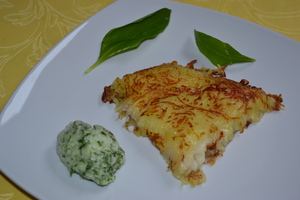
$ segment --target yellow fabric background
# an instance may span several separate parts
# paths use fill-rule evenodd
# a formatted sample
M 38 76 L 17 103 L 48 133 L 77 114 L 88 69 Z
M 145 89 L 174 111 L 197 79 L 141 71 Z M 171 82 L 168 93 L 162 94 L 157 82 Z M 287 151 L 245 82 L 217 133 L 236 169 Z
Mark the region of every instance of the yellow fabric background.
M 20 83 L 36 63 L 59 41 L 68 33 L 78 25 L 92 15 L 114 1 L 115 0 L 21 0 L 0 0 L 0 112 L 12 94 Z M 300 0 L 233 0 L 175 0 L 180 2 L 187 3 L 211 9 L 230 14 L 253 22 L 259 24 L 300 42 Z M 17 186 L 0 172 L 0 200 L 17 199 L 34 199 L 30 195 Z

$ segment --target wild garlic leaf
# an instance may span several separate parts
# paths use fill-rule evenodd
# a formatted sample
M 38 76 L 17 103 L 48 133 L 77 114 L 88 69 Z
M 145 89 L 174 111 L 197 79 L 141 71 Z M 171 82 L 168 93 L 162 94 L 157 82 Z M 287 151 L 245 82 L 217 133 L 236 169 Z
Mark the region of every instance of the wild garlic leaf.
M 109 31 L 105 36 L 102 41 L 100 53 L 98 60 L 87 70 L 84 72 L 87 74 L 101 63 L 106 60 L 116 55 L 136 48 L 144 41 L 148 39 L 152 39 L 156 37 L 159 33 L 163 32 L 169 23 L 170 19 L 171 10 L 167 8 L 163 8 L 146 16 L 133 22 L 128 24 L 121 27 L 115 28 Z
M 208 58 L 211 62 L 213 64 L 218 67 L 222 67 L 233 64 L 238 63 L 249 62 L 253 62 L 256 60 L 254 59 L 243 55 L 233 48 L 230 44 L 223 42 L 218 39 L 204 33 L 194 30 L 194 33 L 197 46 L 201 53 Z

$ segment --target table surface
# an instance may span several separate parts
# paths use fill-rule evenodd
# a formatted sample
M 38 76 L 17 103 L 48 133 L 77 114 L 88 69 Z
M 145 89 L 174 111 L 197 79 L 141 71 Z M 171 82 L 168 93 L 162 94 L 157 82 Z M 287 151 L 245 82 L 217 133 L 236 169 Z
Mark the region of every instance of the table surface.
M 39 1 L 25 0 L 21 1 L 17 0 L 2 0 L 0 3 L 0 23 L 1 27 L 0 36 L 0 112 L 15 90 L 28 73 L 47 52 L 68 33 L 85 20 L 115 0 L 76 0 L 66 0 L 62 1 L 56 0 L 47 0 Z M 177 1 L 203 7 L 222 12 L 253 22 L 275 31 L 299 42 L 300 42 L 300 0 L 258 0 L 175 0 Z M 35 199 L 20 188 L 8 178 L 0 172 L 0 199 Z

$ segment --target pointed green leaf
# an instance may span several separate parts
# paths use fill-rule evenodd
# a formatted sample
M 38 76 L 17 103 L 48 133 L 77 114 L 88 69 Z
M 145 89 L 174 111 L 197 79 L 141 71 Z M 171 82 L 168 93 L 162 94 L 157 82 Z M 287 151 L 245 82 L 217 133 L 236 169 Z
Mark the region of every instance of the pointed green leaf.
M 253 62 L 256 60 L 243 55 L 233 48 L 230 44 L 226 43 L 223 42 L 218 39 L 204 33 L 194 30 L 195 38 L 197 46 L 201 53 L 208 58 L 211 62 L 213 64 L 218 67 L 222 67 L 233 64 L 238 63 L 249 62 Z
M 105 36 L 102 41 L 100 54 L 98 59 L 89 69 L 84 72 L 88 73 L 101 63 L 106 60 L 116 55 L 136 48 L 144 41 L 148 39 L 152 39 L 156 37 L 159 33 L 163 32 L 168 25 L 170 18 L 171 10 L 167 8 L 163 8 L 159 10 L 144 17 L 124 26 L 112 29 Z

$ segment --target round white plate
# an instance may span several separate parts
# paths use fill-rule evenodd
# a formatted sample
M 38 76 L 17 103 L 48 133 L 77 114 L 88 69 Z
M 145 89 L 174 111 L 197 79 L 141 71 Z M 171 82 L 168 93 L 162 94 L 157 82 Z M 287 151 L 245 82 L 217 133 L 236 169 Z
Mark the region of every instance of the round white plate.
M 39 199 L 98 199 L 141 199 L 145 200 L 150 199 L 250 199 L 300 199 L 300 194 L 299 117 L 300 109 L 299 80 L 300 68 L 300 44 L 284 36 L 257 25 L 232 16 L 199 7 L 163 0 L 120 0 L 113 3 L 90 18 L 74 30 L 52 49 L 38 64 L 24 80 L 7 104 L 0 117 L 0 170 L 21 187 Z M 101 98 L 104 86 L 110 85 L 115 78 L 139 70 L 175 60 L 183 66 L 192 60 L 197 59 L 196 67 L 214 67 L 197 49 L 194 39 L 194 29 L 210 35 L 230 44 L 243 54 L 256 59 L 254 63 L 237 64 L 228 67 L 226 71 L 228 78 L 238 81 L 242 79 L 248 79 L 251 85 L 263 88 L 266 92 L 283 95 L 285 110 L 266 114 L 261 122 L 250 126 L 243 134 L 238 134 L 227 147 L 224 157 L 219 158 L 214 166 L 202 168 L 207 176 L 207 182 L 194 188 L 184 186 L 167 171 L 167 166 L 157 150 L 147 138 L 138 137 L 122 128 L 124 121 L 116 121 L 117 117 L 113 105 L 102 103 Z M 126 163 L 116 174 L 116 181 L 105 187 L 101 187 L 92 182 L 82 179 L 76 174 L 70 177 L 66 167 L 61 163 L 56 153 L 56 136 L 69 122 L 75 120 L 81 120 L 88 123 L 102 125 L 113 132 L 126 153 Z M 98 59 L 101 40 L 109 30 L 129 23 L 166 6 L 172 10 L 170 23 L 166 30 L 155 39 L 146 41 L 137 49 L 114 57 L 104 62 L 86 76 L 83 72 Z

